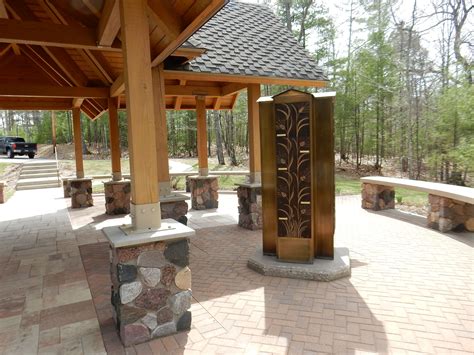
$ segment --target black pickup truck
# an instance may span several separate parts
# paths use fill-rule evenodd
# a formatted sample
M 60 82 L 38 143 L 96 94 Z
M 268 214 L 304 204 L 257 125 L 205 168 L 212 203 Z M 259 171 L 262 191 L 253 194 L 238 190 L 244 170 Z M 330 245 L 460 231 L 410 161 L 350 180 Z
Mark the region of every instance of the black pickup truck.
M 6 154 L 8 158 L 12 159 L 17 155 L 21 156 L 26 155 L 31 159 L 33 159 L 36 153 L 37 149 L 37 143 L 27 143 L 22 137 L 16 137 L 8 136 L 6 137 L 0 137 L 0 154 Z

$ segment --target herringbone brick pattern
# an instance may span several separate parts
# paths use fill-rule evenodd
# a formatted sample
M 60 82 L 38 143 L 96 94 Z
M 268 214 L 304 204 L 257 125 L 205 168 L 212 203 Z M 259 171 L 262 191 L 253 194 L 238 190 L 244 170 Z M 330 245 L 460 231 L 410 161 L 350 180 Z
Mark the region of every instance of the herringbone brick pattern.
M 394 211 L 371 213 L 359 208 L 359 197 L 337 198 L 336 246 L 347 246 L 351 251 L 352 277 L 328 283 L 305 281 L 261 276 L 246 267 L 247 259 L 261 242 L 261 234 L 236 227 L 236 195 L 221 196 L 219 211 L 190 212 L 190 225 L 197 229 L 197 235 L 191 239 L 191 267 L 193 274 L 193 325 L 191 331 L 123 349 L 114 330 L 109 303 L 107 245 L 101 235 L 100 228 L 105 222 L 103 201 L 95 196 L 96 207 L 69 212 L 70 222 L 65 219 L 64 209 L 58 214 L 48 210 L 25 227 L 21 221 L 0 224 L 2 241 L 1 260 L 4 271 L 0 280 L 4 305 L 0 319 L 0 348 L 2 352 L 11 349 L 41 350 L 47 349 L 73 353 L 86 353 L 93 346 L 98 350 L 104 347 L 110 354 L 214 354 L 254 354 L 371 353 L 474 353 L 474 236 L 471 232 L 442 234 L 424 227 L 424 220 Z M 66 272 L 74 272 L 78 281 L 73 292 L 66 293 L 74 285 Z M 97 321 L 100 325 L 104 344 L 96 344 Z M 5 291 L 11 284 L 19 288 L 18 297 Z M 88 282 L 87 295 L 79 296 L 85 276 Z M 20 337 L 13 331 L 21 329 L 21 324 L 31 332 Z M 96 315 L 88 315 L 87 307 L 92 297 Z M 41 307 L 37 314 L 25 308 L 24 296 L 29 307 Z M 79 247 L 84 265 L 77 261 Z M 82 305 L 85 314 L 75 310 Z M 55 234 L 52 229 L 54 224 L 60 233 Z M 69 305 L 67 310 L 60 307 L 65 302 Z M 53 234 L 56 240 L 52 251 Z

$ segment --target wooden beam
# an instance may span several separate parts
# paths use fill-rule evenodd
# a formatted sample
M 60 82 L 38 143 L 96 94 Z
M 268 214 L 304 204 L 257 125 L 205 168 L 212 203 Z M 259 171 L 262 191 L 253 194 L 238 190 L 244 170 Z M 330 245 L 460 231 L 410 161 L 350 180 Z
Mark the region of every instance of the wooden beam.
M 259 183 L 261 180 L 261 160 L 260 137 L 260 128 L 259 107 L 257 101 L 261 97 L 260 84 L 253 84 L 248 86 L 247 90 L 248 102 L 248 119 L 249 153 L 249 159 L 250 181 L 252 183 Z
M 76 108 L 80 108 L 84 101 L 84 98 L 73 98 L 72 103 L 72 107 Z
M 101 47 L 96 44 L 96 34 L 94 29 L 78 26 L 66 25 L 35 21 L 21 21 L 5 19 L 0 19 L 0 42 L 8 43 L 28 44 L 46 46 L 52 46 L 79 49 L 79 48 L 88 49 L 95 49 L 120 51 L 121 50 L 118 46 L 110 47 Z
M 83 178 L 84 176 L 83 158 L 82 151 L 82 143 L 81 120 L 81 110 L 78 108 L 72 108 L 73 124 L 74 143 L 75 151 L 76 175 L 77 178 Z
M 4 0 L 0 0 L 0 18 L 6 19 L 7 17 L 8 19 L 8 15 L 7 10 L 5 6 Z
M 116 97 L 121 95 L 125 90 L 125 84 L 124 75 L 122 74 L 120 74 L 113 83 L 110 88 L 110 97 Z
M 41 99 L 23 100 L 8 100 L 8 98 L 0 98 L 0 109 L 7 110 L 67 110 L 71 109 L 71 104 L 70 100 L 66 100 L 62 99 L 57 101 L 45 101 Z
M 170 183 L 168 153 L 168 138 L 166 113 L 165 96 L 165 88 L 164 79 L 162 74 L 163 70 L 163 65 L 161 64 L 152 69 L 153 90 L 155 123 L 156 141 L 157 171 L 158 182 L 160 189 L 160 197 L 169 195 L 171 192 L 170 187 Z
M 174 104 L 174 110 L 180 110 L 182 102 L 182 98 L 184 97 L 180 96 L 177 96 Z
M 207 142 L 207 133 L 206 110 L 205 97 L 201 96 L 196 96 L 196 105 L 197 127 L 197 147 L 198 159 L 199 175 L 204 176 L 208 176 L 208 165 Z
M 10 83 L 0 82 L 0 96 L 15 97 L 40 97 L 63 98 L 73 98 L 77 97 L 96 98 L 107 98 L 109 93 L 109 88 L 105 87 L 100 88 L 86 87 L 53 86 Z
M 79 50 L 78 52 L 84 60 L 97 75 L 101 81 L 105 84 L 109 85 L 113 83 L 113 80 L 108 72 L 104 67 L 103 60 L 99 60 L 99 53 L 96 54 L 91 51 L 87 50 Z
M 44 50 L 63 71 L 75 86 L 86 86 L 88 81 L 87 77 L 83 73 L 79 67 L 69 55 L 65 49 L 56 47 L 43 47 Z
M 221 106 L 222 97 L 217 97 L 215 101 L 213 109 L 215 110 L 219 110 Z
M 148 4 L 149 12 L 155 22 L 160 29 L 168 38 L 173 39 L 179 36 L 182 30 L 182 25 L 180 17 L 176 14 L 170 2 L 161 0 L 148 0 Z
M 283 85 L 307 87 L 326 87 L 330 83 L 326 81 L 308 80 L 302 79 L 280 78 L 271 77 L 253 76 L 222 74 L 213 74 L 184 71 L 172 70 L 165 70 L 164 73 L 165 79 L 171 79 L 178 80 L 182 79 L 186 80 L 203 81 L 210 81 L 234 83 L 253 84 L 268 84 Z
M 111 156 L 112 174 L 112 178 L 114 181 L 118 181 L 122 180 L 121 163 L 120 135 L 119 130 L 119 126 L 117 106 L 117 98 L 108 98 L 109 124 L 110 140 Z
M 128 144 L 130 152 L 130 166 L 132 198 L 131 210 L 133 230 L 151 230 L 160 228 L 161 224 L 157 178 L 157 169 L 156 142 L 152 78 L 150 56 L 150 44 L 148 23 L 145 0 L 120 0 L 121 31 L 123 43 L 124 65 L 124 73 L 126 92 L 128 127 Z
M 119 0 L 105 0 L 102 12 L 97 29 L 97 41 L 100 46 L 111 46 L 113 43 L 120 29 L 120 23 Z
M 53 61 L 49 60 L 47 55 L 43 48 L 26 45 L 27 46 L 23 46 L 23 54 L 27 57 L 45 73 L 55 83 L 61 86 L 70 86 L 71 84 L 66 75 L 65 76 Z
M 221 92 L 222 92 L 222 96 L 226 96 L 240 91 L 248 87 L 247 86 L 246 84 L 233 83 L 229 84 L 228 84 L 222 87 Z
M 155 66 L 161 63 L 194 33 L 198 29 L 225 5 L 226 1 L 224 0 L 210 0 L 203 9 L 200 9 L 195 13 L 182 25 L 179 33 L 176 37 L 170 38 L 172 40 L 164 46 L 157 49 L 157 55 L 152 61 L 152 66 Z M 197 2 L 198 3 L 204 3 L 201 1 Z
M 166 95 L 173 96 L 222 96 L 221 88 L 212 86 L 192 86 L 170 85 L 165 85 L 165 91 Z

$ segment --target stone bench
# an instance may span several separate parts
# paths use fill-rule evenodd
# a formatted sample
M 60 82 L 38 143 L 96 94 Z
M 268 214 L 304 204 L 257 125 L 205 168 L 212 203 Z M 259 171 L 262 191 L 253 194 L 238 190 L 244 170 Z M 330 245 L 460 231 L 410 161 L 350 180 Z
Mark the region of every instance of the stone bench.
M 362 185 L 362 208 L 378 211 L 378 210 L 391 209 L 395 208 L 395 187 L 399 187 L 428 193 L 429 203 L 429 212 L 427 217 L 428 227 L 445 232 L 455 229 L 459 229 L 463 227 L 470 232 L 474 231 L 474 189 L 472 188 L 453 185 L 405 179 L 384 177 L 366 177 L 361 179 Z

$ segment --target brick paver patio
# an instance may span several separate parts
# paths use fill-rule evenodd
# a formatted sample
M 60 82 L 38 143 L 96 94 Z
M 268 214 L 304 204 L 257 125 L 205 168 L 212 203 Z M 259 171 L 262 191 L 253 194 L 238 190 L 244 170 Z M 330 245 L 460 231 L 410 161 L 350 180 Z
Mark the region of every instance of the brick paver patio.
M 424 227 L 424 219 L 392 211 L 372 213 L 361 209 L 359 197 L 337 197 L 336 246 L 348 246 L 351 252 L 352 277 L 329 283 L 303 281 L 261 276 L 246 267 L 247 259 L 261 242 L 260 233 L 244 230 L 236 226 L 236 195 L 221 194 L 219 211 L 190 212 L 190 226 L 198 231 L 191 241 L 191 269 L 193 273 L 193 325 L 191 331 L 126 349 L 122 347 L 115 332 L 109 304 L 108 247 L 99 229 L 111 221 L 104 216 L 104 201 L 102 196 L 94 196 L 96 207 L 70 211 L 60 189 L 17 192 L 13 198 L 0 208 L 0 352 L 10 354 L 58 353 L 76 354 L 119 353 L 140 354 L 287 353 L 291 354 L 330 353 L 348 354 L 365 352 L 392 353 L 420 352 L 425 353 L 474 353 L 474 233 L 454 233 L 442 234 Z

